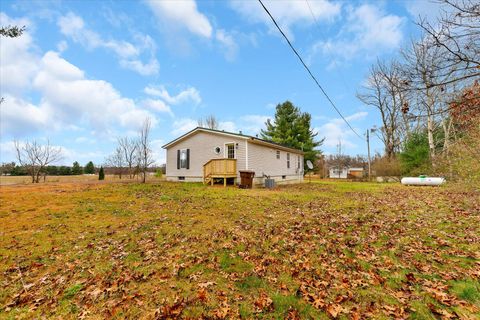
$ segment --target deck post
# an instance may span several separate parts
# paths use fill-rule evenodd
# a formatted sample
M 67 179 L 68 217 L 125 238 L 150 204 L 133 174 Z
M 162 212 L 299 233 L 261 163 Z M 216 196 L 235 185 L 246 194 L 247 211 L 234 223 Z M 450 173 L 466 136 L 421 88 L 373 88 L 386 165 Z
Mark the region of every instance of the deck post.
M 226 187 L 227 177 L 227 159 L 224 159 L 224 187 Z

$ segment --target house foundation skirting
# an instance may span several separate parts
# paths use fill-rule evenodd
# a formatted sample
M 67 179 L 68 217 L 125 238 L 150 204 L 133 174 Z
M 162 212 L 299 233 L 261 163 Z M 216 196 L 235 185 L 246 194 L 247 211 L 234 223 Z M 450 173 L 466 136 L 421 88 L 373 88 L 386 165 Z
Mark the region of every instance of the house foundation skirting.
M 304 181 L 303 175 L 287 175 L 283 176 L 270 176 L 271 179 L 274 179 L 276 184 L 281 184 L 298 183 Z M 184 180 L 179 179 L 179 176 L 171 176 L 166 176 L 166 181 L 179 182 L 203 182 L 203 176 L 180 176 L 184 178 Z M 252 182 L 256 185 L 263 185 L 264 183 L 265 177 L 255 177 Z M 240 181 L 240 178 L 238 175 L 236 179 L 237 185 Z

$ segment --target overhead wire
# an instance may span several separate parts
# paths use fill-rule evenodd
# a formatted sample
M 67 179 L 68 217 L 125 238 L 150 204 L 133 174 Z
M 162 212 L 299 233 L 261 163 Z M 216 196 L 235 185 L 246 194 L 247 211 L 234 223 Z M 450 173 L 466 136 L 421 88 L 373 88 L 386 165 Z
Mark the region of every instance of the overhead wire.
M 352 132 L 358 137 L 363 140 L 364 138 L 359 134 L 358 134 L 347 120 L 342 114 L 335 104 L 321 85 L 295 48 L 284 32 L 278 24 L 268 9 L 261 0 L 258 0 L 261 5 L 265 11 L 269 16 L 290 47 L 310 76 L 314 81 L 321 91 L 337 113 L 341 118 L 347 125 Z

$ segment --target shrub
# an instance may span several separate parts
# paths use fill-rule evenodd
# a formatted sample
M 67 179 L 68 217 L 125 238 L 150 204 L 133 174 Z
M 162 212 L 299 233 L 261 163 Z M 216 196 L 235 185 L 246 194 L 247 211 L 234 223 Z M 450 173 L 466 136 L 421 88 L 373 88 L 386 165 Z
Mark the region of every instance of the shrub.
M 104 171 L 103 166 L 102 166 L 99 171 L 99 180 L 103 180 L 105 179 L 105 175 Z
M 376 176 L 399 176 L 401 175 L 401 171 L 400 164 L 397 158 L 393 158 L 389 159 L 388 157 L 384 156 L 382 157 L 376 157 L 373 162 L 372 165 L 372 170 Z
M 438 160 L 438 165 L 436 169 L 437 174 L 448 177 L 449 179 L 461 181 L 470 186 L 476 187 L 480 186 L 480 161 L 478 160 L 480 157 L 480 123 L 469 128 L 462 137 L 452 144 L 447 153 L 447 152 L 441 154 Z
M 162 178 L 163 174 L 162 169 L 157 169 L 155 173 L 155 177 L 160 178 Z

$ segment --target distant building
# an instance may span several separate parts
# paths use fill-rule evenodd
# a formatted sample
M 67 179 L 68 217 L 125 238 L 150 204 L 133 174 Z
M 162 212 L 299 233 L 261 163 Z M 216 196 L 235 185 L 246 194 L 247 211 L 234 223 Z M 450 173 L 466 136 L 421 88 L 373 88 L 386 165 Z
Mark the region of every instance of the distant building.
M 329 170 L 329 178 L 338 179 L 345 179 L 349 178 L 352 179 L 356 179 L 363 178 L 364 174 L 364 169 L 359 167 L 353 168 L 349 168 L 345 167 L 341 168 L 335 167 L 331 167 Z
M 329 169 L 329 178 L 340 179 L 346 179 L 348 175 L 348 168 L 345 167 L 343 168 L 334 167 Z

